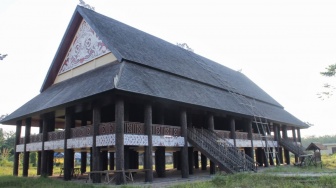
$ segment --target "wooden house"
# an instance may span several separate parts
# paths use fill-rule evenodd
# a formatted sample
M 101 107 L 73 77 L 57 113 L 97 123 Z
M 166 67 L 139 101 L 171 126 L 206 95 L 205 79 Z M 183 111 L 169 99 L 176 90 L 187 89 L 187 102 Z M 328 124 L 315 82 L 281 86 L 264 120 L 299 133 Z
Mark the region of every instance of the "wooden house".
M 39 94 L 1 121 L 2 124 L 16 125 L 16 142 L 13 174 L 18 176 L 19 153 L 23 153 L 23 177 L 28 175 L 29 152 L 38 151 L 38 174 L 51 176 L 53 169 L 53 152 L 64 152 L 64 180 L 70 180 L 73 167 L 74 152 L 81 152 L 82 158 L 81 171 L 85 172 L 87 153 L 92 152 L 91 171 L 113 170 L 117 172 L 116 184 L 124 183 L 122 170 L 139 168 L 138 153 L 144 154 L 145 181 L 152 182 L 154 172 L 159 177 L 165 177 L 165 152 L 173 152 L 174 166 L 181 171 L 181 176 L 186 179 L 199 165 L 198 156 L 201 151 L 201 168 L 206 170 L 206 160 L 210 158 L 210 173 L 215 173 L 215 166 L 229 174 L 249 170 L 255 170 L 255 165 L 266 166 L 285 163 L 289 164 L 289 153 L 296 142 L 301 142 L 300 129 L 309 127 L 307 125 L 286 111 L 284 107 L 244 75 L 199 55 L 91 10 L 78 6 L 75 10 L 43 83 Z M 30 135 L 30 127 L 39 127 L 40 133 L 36 135 Z M 25 136 L 20 138 L 22 126 L 26 127 Z M 152 152 L 155 153 L 155 169 L 153 169 Z M 99 174 L 93 177 L 94 182 L 100 182 Z M 292 131 L 293 138 L 288 138 L 287 131 Z

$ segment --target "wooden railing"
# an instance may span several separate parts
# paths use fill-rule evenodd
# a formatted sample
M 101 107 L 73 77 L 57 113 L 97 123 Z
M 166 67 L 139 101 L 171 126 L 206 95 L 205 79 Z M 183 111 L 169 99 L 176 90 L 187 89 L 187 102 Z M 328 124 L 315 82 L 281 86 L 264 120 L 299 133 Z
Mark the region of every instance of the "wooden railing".
M 180 127 L 165 125 L 152 124 L 152 134 L 155 135 L 162 135 L 181 136 L 181 131 Z M 124 125 L 124 133 L 127 134 L 136 134 L 141 135 L 145 134 L 144 123 L 134 122 L 125 122 Z M 71 128 L 70 138 L 74 138 L 92 136 L 93 134 L 93 126 L 91 125 L 87 125 L 87 126 L 78 127 L 74 128 Z M 99 126 L 99 131 L 98 135 L 115 134 L 115 123 L 113 122 L 110 122 L 106 123 L 101 123 Z M 48 141 L 59 140 L 64 139 L 64 131 L 58 130 L 59 131 L 48 132 Z M 30 142 L 42 142 L 42 135 L 44 134 L 39 134 L 37 135 L 31 135 L 30 138 Z M 21 138 L 20 139 L 20 144 L 24 144 L 24 137 L 23 137 Z
M 231 134 L 230 131 L 219 130 L 215 130 L 216 133 L 222 138 L 230 139 L 231 138 Z
M 43 134 L 41 132 L 40 134 L 32 135 L 30 137 L 30 141 L 31 143 L 38 142 L 42 142 L 42 138 Z

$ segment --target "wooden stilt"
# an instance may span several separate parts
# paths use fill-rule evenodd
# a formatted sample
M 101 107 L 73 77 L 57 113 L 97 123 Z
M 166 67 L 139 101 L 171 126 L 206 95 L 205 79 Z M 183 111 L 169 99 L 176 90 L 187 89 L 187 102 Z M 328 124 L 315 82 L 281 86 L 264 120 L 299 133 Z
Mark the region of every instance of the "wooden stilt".
M 93 111 L 92 109 L 93 116 L 92 114 L 93 124 L 93 138 L 92 151 L 93 157 L 92 155 L 93 161 L 93 167 L 92 171 L 100 171 L 102 170 L 101 167 L 100 147 L 97 147 L 96 138 L 99 133 L 99 127 L 101 120 L 101 111 L 100 106 L 96 105 L 93 105 Z M 93 174 L 92 179 L 93 183 L 101 183 L 101 174 L 97 173 L 95 174 Z
M 182 178 L 188 178 L 189 176 L 189 169 L 188 156 L 188 152 L 187 135 L 187 114 L 185 110 L 181 110 L 180 115 L 181 132 L 181 136 L 184 137 L 184 145 L 181 149 L 181 172 Z
M 147 161 L 144 163 L 146 164 L 145 168 L 148 169 L 145 173 L 146 173 L 145 180 L 147 182 L 152 182 L 153 180 L 153 169 L 152 150 L 152 107 L 150 104 L 146 104 L 145 107 L 144 121 L 145 127 L 145 133 L 148 137 L 148 146 L 145 146 L 145 151 L 144 155 L 145 159 L 143 160 Z
M 68 149 L 67 146 L 67 141 L 71 136 L 71 128 L 74 127 L 75 123 L 73 108 L 66 108 L 65 113 L 65 128 L 64 135 L 65 133 L 64 140 L 64 174 L 63 178 L 66 182 L 67 181 L 71 180 L 72 171 L 73 167 L 73 157 L 74 153 L 72 149 Z
M 22 172 L 23 177 L 27 177 L 28 176 L 29 162 L 29 157 L 30 153 L 31 152 L 27 151 L 27 145 L 30 141 L 31 124 L 31 118 L 27 118 L 25 121 L 26 124 L 25 129 L 24 150 L 23 167 L 23 174 Z
M 210 131 L 214 131 L 214 117 L 211 113 L 208 117 L 208 128 Z M 215 174 L 216 172 L 216 164 L 212 161 L 210 159 L 210 174 Z
M 121 98 L 117 98 L 115 104 L 115 118 L 116 132 L 115 136 L 116 158 L 116 170 L 124 170 L 124 102 Z M 116 184 L 118 185 L 127 183 L 125 178 L 124 173 L 116 173 Z
M 159 177 L 164 177 L 166 176 L 165 169 L 166 171 L 165 166 L 166 163 L 165 158 L 165 147 L 160 146 L 159 148 L 158 146 L 155 152 L 155 169 L 158 176 Z
M 14 176 L 18 176 L 19 164 L 19 155 L 20 153 L 16 151 L 16 146 L 20 144 L 21 129 L 22 125 L 22 120 L 20 120 L 16 122 L 16 131 L 15 144 L 14 151 L 15 149 L 14 156 L 13 173 Z

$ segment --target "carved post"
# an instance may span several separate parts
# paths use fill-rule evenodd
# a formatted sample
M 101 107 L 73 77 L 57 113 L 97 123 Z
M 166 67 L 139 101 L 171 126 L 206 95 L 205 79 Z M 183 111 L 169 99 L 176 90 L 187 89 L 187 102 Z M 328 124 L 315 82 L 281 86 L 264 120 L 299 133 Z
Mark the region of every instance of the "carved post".
M 101 170 L 100 159 L 100 147 L 97 147 L 96 138 L 99 133 L 99 125 L 101 122 L 101 107 L 96 104 L 94 104 L 93 107 L 93 116 L 92 114 L 93 123 L 92 121 L 93 127 L 93 138 L 92 151 L 93 157 L 92 155 L 93 162 L 93 166 L 92 164 L 93 169 L 91 170 L 95 171 L 99 171 Z M 101 183 L 101 174 L 97 173 L 99 174 L 94 174 L 92 179 L 93 183 Z
M 211 113 L 208 117 L 208 128 L 210 131 L 214 131 L 215 130 L 214 127 L 214 117 Z M 215 174 L 216 172 L 216 166 L 214 162 L 210 160 L 210 174 Z
M 66 181 L 67 181 L 71 180 L 73 166 L 74 164 L 74 154 L 73 149 L 68 149 L 67 146 L 67 142 L 69 138 L 70 140 L 71 134 L 71 128 L 75 126 L 74 112 L 73 108 L 66 108 L 65 113 L 65 121 L 64 140 L 64 175 L 63 179 Z
M 14 150 L 15 150 L 14 154 L 14 158 L 13 173 L 14 176 L 18 176 L 19 164 L 19 154 L 20 154 L 16 149 L 17 145 L 21 144 L 20 143 L 21 130 L 22 124 L 22 120 L 20 120 L 16 122 L 16 130 L 15 145 Z
M 115 150 L 116 156 L 116 170 L 124 170 L 124 103 L 123 99 L 119 98 L 117 98 L 115 104 L 115 121 L 116 129 L 115 140 L 116 152 Z M 127 183 L 124 175 L 125 174 L 120 172 L 116 174 L 116 184 L 118 185 Z
M 25 120 L 26 125 L 25 128 L 25 132 L 24 147 L 24 151 L 23 168 L 23 177 L 27 177 L 28 176 L 29 162 L 29 156 L 30 152 L 28 151 L 27 150 L 27 145 L 30 141 L 31 124 L 31 119 L 30 117 Z
M 145 181 L 148 182 L 152 182 L 153 180 L 153 169 L 152 150 L 152 107 L 150 104 L 146 104 L 145 107 L 144 121 L 145 127 L 145 133 L 148 137 L 148 146 L 145 146 L 145 151 L 144 156 L 145 166 L 146 172 Z
M 187 115 L 186 110 L 181 110 L 180 115 L 181 133 L 181 135 L 184 139 L 184 145 L 181 149 L 181 172 L 182 178 L 188 178 L 189 176 L 188 152 L 187 131 Z

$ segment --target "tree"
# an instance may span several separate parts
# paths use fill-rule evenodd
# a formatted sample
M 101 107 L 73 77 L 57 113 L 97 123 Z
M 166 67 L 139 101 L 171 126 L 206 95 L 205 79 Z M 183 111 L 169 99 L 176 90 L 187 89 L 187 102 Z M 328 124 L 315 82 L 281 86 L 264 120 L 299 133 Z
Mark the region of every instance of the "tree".
M 319 98 L 330 97 L 333 95 L 333 92 L 336 88 L 335 86 L 328 83 L 327 83 L 323 85 L 324 89 L 326 90 L 320 93 L 318 93 Z M 332 64 L 327 67 L 325 72 L 320 72 L 321 75 L 327 77 L 335 77 L 336 75 L 336 64 Z

